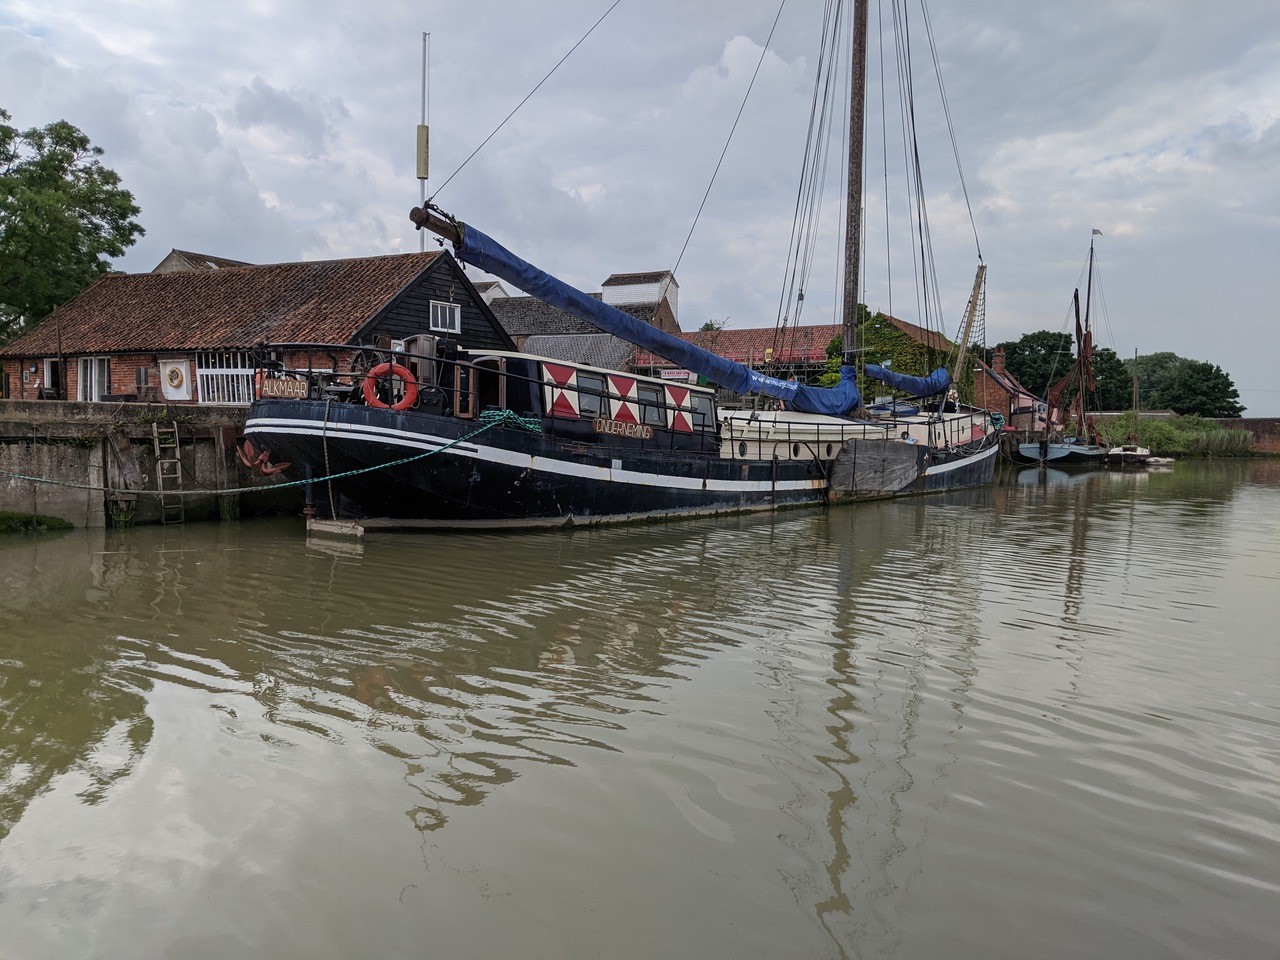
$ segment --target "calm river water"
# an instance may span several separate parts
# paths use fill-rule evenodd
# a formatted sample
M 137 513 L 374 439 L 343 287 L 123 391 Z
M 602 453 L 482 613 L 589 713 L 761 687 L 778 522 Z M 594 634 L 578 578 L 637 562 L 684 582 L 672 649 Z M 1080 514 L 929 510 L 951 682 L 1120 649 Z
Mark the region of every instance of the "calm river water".
M 1280 940 L 1280 461 L 1182 465 L 1164 472 L 1008 476 L 992 491 L 821 511 L 538 535 L 378 536 L 362 544 L 311 539 L 295 520 L 0 538 L 0 957 L 11 958 L 815 958 L 1276 958 Z

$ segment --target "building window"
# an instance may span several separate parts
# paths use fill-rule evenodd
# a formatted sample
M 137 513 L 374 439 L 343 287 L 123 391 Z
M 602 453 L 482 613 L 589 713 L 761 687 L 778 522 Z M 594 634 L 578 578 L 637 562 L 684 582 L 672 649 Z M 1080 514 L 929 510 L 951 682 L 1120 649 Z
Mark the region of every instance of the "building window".
M 459 304 L 431 301 L 430 306 L 430 330 L 455 334 L 461 332 L 461 309 Z
M 77 400 L 88 402 L 97 402 L 106 394 L 110 392 L 109 361 L 107 357 L 80 357 L 78 364 Z
M 251 353 L 244 351 L 224 351 L 220 352 L 198 352 L 196 357 L 197 399 L 200 404 L 247 405 L 252 402 L 255 367 Z

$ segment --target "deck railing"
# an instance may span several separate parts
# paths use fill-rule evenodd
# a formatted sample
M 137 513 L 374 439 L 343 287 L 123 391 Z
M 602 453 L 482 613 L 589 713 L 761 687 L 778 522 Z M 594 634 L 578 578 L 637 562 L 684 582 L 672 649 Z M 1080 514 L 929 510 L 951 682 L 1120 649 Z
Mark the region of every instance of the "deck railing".
M 678 410 L 689 418 L 693 431 L 677 431 L 667 426 L 676 407 L 666 401 L 665 390 L 657 401 L 625 397 L 608 389 L 581 390 L 575 386 L 559 386 L 555 389 L 590 396 L 594 402 L 577 418 L 552 415 L 541 408 L 513 412 L 541 416 L 543 432 L 569 443 L 591 442 L 602 450 L 692 450 L 734 459 L 832 460 L 849 439 L 893 440 L 905 422 L 873 419 L 827 424 L 798 423 L 787 418 L 777 419 L 770 410 L 751 417 L 733 416 L 712 406 L 711 416 L 685 407 Z M 504 397 L 533 396 L 547 388 L 537 358 L 513 358 L 507 354 L 466 360 L 369 347 L 359 348 L 321 344 L 293 344 L 276 346 L 275 351 L 345 351 L 352 354 L 349 373 L 311 368 L 286 370 L 278 360 L 262 368 L 264 375 L 306 379 L 310 399 L 354 400 L 362 389 L 365 368 L 387 361 L 428 371 L 430 376 L 418 379 L 419 405 L 430 403 L 443 413 L 456 411 L 456 370 L 468 371 L 471 397 L 475 397 L 477 378 L 498 376 L 505 381 Z M 945 419 L 912 422 L 905 427 L 915 441 L 936 450 L 971 452 L 999 441 L 986 411 L 976 410 L 966 416 L 949 412 Z M 635 403 L 641 410 L 640 425 L 654 427 L 650 436 L 615 437 L 583 428 L 612 402 Z M 494 360 L 527 360 L 537 372 L 536 376 L 512 369 L 505 362 L 495 369 Z M 645 422 L 644 408 L 660 412 L 662 424 Z M 466 417 L 474 417 L 483 411 L 467 408 Z M 580 400 L 574 407 L 584 409 Z

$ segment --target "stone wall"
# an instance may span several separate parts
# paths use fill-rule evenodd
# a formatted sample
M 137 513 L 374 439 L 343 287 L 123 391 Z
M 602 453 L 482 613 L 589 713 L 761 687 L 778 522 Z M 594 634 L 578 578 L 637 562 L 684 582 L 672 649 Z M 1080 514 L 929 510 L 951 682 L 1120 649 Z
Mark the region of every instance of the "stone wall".
M 0 511 L 41 514 L 58 517 L 79 526 L 102 526 L 109 522 L 113 496 L 97 487 L 128 490 L 117 506 L 133 507 L 133 523 L 154 523 L 162 519 L 157 487 L 153 423 L 171 430 L 176 422 L 183 489 L 216 491 L 253 486 L 268 487 L 274 482 L 243 468 L 235 455 L 235 445 L 242 432 L 247 408 L 127 403 L 90 403 L 0 400 Z M 187 495 L 182 500 L 186 520 L 232 519 L 244 512 L 302 511 L 302 488 L 260 493 Z

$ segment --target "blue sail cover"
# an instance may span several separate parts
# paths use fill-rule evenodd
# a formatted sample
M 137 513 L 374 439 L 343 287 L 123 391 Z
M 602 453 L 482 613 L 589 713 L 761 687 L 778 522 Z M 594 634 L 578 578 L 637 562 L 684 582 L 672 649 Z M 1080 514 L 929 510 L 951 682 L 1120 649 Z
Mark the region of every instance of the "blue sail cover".
M 950 375 L 945 368 L 938 368 L 926 377 L 912 376 L 891 371 L 880 365 L 868 363 L 865 368 L 867 374 L 895 388 L 906 392 L 913 397 L 928 397 L 945 391 L 951 383 Z
M 741 394 L 758 393 L 785 401 L 790 409 L 810 413 L 840 416 L 850 414 L 862 404 L 853 367 L 841 367 L 841 381 L 833 388 L 819 388 L 767 376 L 696 346 L 600 301 L 566 284 L 516 256 L 491 238 L 469 225 L 464 225 L 457 253 L 460 259 L 504 280 L 545 302 L 561 309 L 606 332 L 664 358 L 713 382 Z

